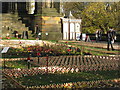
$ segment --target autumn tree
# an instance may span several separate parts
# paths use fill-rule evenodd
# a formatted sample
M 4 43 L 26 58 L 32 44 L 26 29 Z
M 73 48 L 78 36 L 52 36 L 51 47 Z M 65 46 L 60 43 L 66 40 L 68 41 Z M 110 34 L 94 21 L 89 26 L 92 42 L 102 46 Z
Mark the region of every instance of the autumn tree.
M 109 28 L 109 27 L 113 27 L 117 29 L 118 31 L 120 20 L 119 22 L 120 18 L 119 20 L 120 16 L 119 18 L 120 10 L 120 2 L 108 2 L 110 3 L 106 2 L 85 2 L 87 3 L 79 2 L 67 2 L 69 3 L 65 3 L 64 6 L 65 11 L 69 12 L 70 11 L 71 11 L 73 15 L 77 18 L 81 18 L 82 20 L 82 31 L 86 33 L 95 33 L 96 29 L 101 29 L 105 34 L 106 32 Z

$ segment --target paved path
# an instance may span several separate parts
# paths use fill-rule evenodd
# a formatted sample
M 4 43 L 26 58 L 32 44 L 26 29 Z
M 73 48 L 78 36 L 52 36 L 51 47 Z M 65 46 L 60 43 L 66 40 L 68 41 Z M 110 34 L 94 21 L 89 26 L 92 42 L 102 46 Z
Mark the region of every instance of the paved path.
M 3 47 L 15 47 L 20 48 L 22 45 L 24 47 L 29 46 L 32 45 L 30 46 L 38 45 L 43 46 L 45 44 L 49 44 L 49 42 L 40 40 L 0 40 L 0 46 Z
M 97 52 L 104 53 L 112 55 L 119 55 L 120 53 L 120 45 L 119 47 L 120 43 L 119 42 L 115 42 L 113 45 L 113 46 L 115 50 L 116 51 L 109 50 L 111 51 L 107 51 L 107 42 L 102 42 L 104 41 L 96 43 L 94 40 L 94 42 L 90 42 L 78 41 L 65 41 L 61 40 L 58 42 L 68 42 L 68 46 L 70 44 L 74 46 L 74 45 L 78 45 L 85 46 L 98 48 L 99 49 L 89 48 L 85 47 L 85 49 L 89 51 L 93 51 Z
M 96 43 L 97 42 L 91 42 L 77 41 L 67 41 L 69 44 L 69 42 L 73 42 L 73 44 L 82 45 L 83 46 L 87 46 L 94 47 L 107 49 L 107 42 L 102 42 L 104 41 L 100 42 Z M 120 43 L 120 42 L 115 42 L 113 45 L 116 50 L 120 50 L 120 45 L 119 47 Z M 60 42 L 67 42 L 65 41 L 61 41 L 63 40 L 59 41 Z

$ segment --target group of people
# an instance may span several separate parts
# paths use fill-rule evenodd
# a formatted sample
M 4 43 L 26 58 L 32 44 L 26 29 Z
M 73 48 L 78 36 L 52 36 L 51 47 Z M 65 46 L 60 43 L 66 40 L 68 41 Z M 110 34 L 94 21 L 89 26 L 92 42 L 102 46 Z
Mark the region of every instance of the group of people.
M 23 38 L 24 39 L 28 39 L 28 31 L 23 31 L 23 33 L 21 34 L 18 33 L 18 31 L 13 31 L 13 33 L 11 34 L 13 34 L 15 38 L 19 38 L 19 39 Z
M 112 28 L 114 27 L 110 27 L 108 31 L 107 32 L 107 43 L 108 41 L 107 48 L 108 52 L 110 50 L 110 45 L 111 47 L 111 49 L 114 50 L 116 49 L 113 48 L 113 44 L 116 39 L 116 33 L 114 29 Z M 96 33 L 96 42 L 100 41 L 102 36 L 102 34 L 101 30 L 97 30 Z

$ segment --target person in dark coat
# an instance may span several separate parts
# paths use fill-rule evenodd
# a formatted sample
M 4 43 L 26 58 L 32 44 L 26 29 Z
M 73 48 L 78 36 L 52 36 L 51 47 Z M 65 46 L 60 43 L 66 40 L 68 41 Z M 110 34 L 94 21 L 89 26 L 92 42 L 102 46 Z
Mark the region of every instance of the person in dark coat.
M 28 31 L 23 31 L 22 38 L 24 39 L 28 39 Z
M 108 41 L 107 50 L 110 50 L 110 46 L 111 44 L 111 49 L 114 50 L 113 45 L 115 39 L 116 33 L 113 29 L 112 26 L 108 32 L 107 31 L 107 35 Z
M 18 31 L 15 31 L 11 34 L 14 34 L 14 37 L 17 37 Z

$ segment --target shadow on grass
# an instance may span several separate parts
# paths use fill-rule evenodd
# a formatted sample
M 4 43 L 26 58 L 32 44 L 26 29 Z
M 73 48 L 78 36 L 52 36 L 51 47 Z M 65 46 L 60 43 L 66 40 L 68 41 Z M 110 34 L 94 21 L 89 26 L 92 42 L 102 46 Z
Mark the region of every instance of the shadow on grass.
M 54 84 L 67 83 L 72 82 L 87 81 L 102 80 L 104 80 L 118 78 L 117 72 L 119 71 L 98 71 L 96 72 L 83 72 L 75 73 L 71 73 L 57 74 L 58 73 L 54 74 L 40 74 L 32 76 L 24 76 L 26 77 L 17 78 L 17 80 L 21 83 L 26 86 L 34 86 L 45 85 Z

